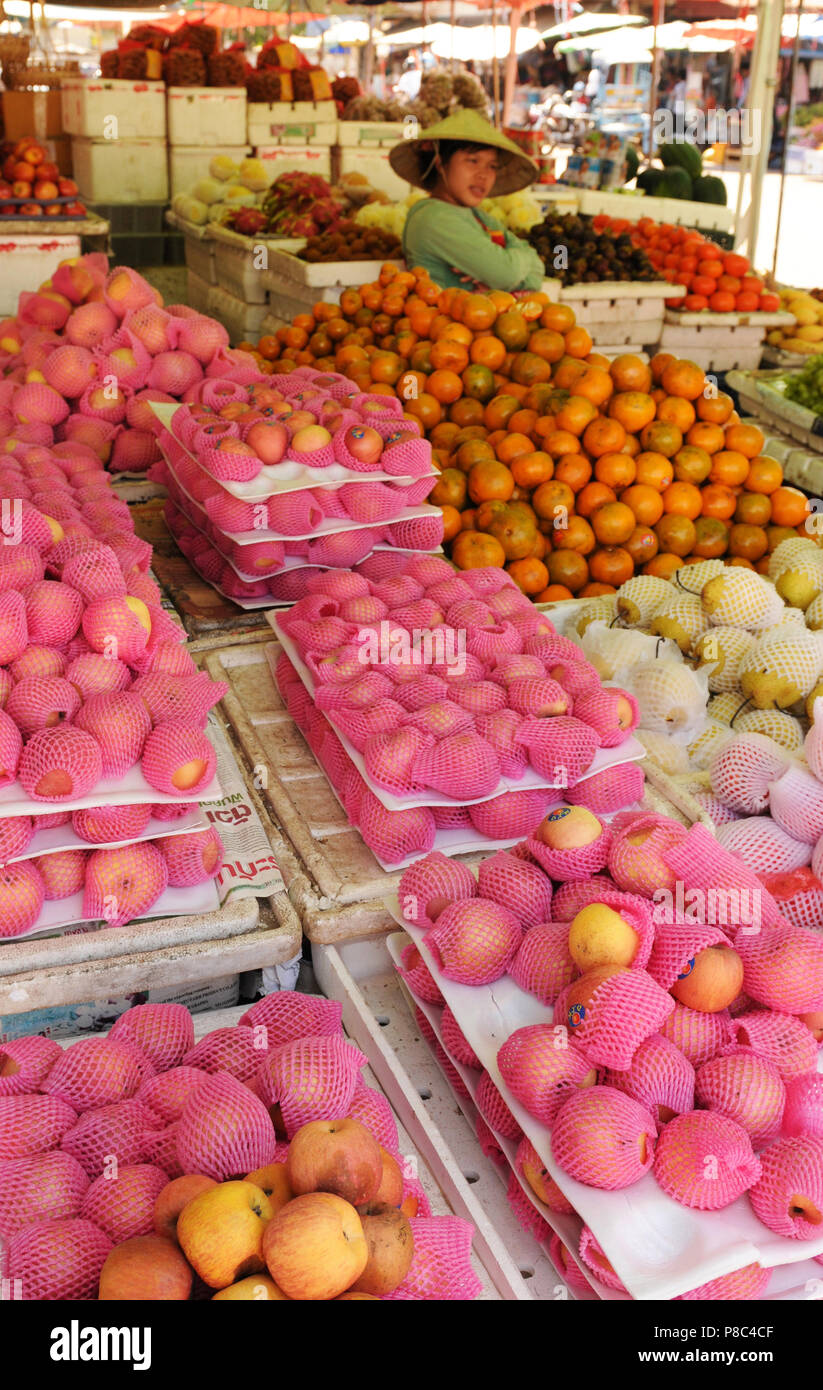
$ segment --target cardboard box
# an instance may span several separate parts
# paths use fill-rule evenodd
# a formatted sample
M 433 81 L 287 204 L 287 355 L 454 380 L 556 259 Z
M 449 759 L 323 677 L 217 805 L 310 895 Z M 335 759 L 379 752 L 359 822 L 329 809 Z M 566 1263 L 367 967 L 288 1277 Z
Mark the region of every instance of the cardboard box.
M 39 91 L 11 90 L 3 92 L 2 99 L 6 138 L 15 141 L 30 135 L 41 141 L 49 137 L 62 135 L 64 129 L 62 116 L 61 95 L 60 90 Z

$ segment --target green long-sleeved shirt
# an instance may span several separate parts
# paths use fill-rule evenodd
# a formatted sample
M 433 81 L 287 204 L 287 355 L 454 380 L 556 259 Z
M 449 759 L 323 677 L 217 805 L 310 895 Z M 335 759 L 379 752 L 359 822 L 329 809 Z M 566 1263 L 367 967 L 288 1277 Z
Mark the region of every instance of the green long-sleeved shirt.
M 485 227 L 499 233 L 504 230 L 495 220 L 482 212 L 456 206 L 433 197 L 414 203 L 406 219 L 403 235 L 403 253 L 408 266 L 420 266 L 426 269 L 434 282 L 444 288 L 466 286 L 466 276 L 485 287 L 507 291 L 538 289 L 547 274 L 537 251 L 510 231 L 505 231 L 505 247 L 494 243 Z

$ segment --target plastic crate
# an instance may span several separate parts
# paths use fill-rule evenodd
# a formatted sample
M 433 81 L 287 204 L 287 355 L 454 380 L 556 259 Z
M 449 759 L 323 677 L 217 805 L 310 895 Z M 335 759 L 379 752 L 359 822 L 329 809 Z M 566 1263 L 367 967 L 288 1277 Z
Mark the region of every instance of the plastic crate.
M 231 145 L 243 145 L 246 140 L 246 91 L 244 87 L 168 87 L 166 92 L 168 142 L 170 146 L 185 146 L 208 145 L 214 142 Z
M 212 285 L 208 291 L 208 313 L 224 325 L 228 332 L 232 345 L 249 340 L 256 341 L 260 334 L 262 324 L 267 312 L 267 305 L 249 304 L 217 285 Z
M 117 141 L 97 140 L 73 137 L 72 148 L 74 175 L 82 198 L 95 202 L 116 203 L 165 202 L 169 197 L 166 146 L 164 139 L 121 139 Z
M 255 147 L 266 147 L 298 144 L 303 145 L 334 145 L 337 139 L 338 122 L 336 104 L 332 101 L 320 102 L 295 102 L 249 103 L 246 109 L 248 142 Z
M 63 78 L 61 86 L 61 99 L 63 130 L 72 135 L 111 141 L 116 147 L 126 138 L 166 138 L 166 89 L 163 81 L 71 78 Z
M 222 145 L 195 146 L 169 145 L 168 150 L 168 171 L 170 190 L 169 196 L 173 199 L 178 193 L 188 193 L 198 180 L 208 176 L 211 160 L 218 155 L 226 155 L 238 164 L 251 153 L 247 145 Z
M 269 185 L 285 173 L 295 171 L 317 175 L 331 182 L 332 176 L 332 154 L 330 146 L 299 144 L 268 143 L 256 147 L 256 156 L 263 162 Z
M 5 232 L 0 247 L 0 315 L 15 315 L 21 289 L 31 288 L 50 278 L 62 260 L 79 256 L 81 249 L 81 236 L 74 234 L 59 235 L 39 233 L 35 235 L 25 235 Z

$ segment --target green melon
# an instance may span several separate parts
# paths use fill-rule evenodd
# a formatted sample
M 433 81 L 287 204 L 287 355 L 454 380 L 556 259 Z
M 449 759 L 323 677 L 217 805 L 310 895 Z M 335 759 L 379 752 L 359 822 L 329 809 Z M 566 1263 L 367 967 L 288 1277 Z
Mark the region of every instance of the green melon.
M 658 151 L 661 161 L 666 168 L 680 167 L 686 171 L 692 179 L 700 178 L 702 171 L 702 158 L 700 152 L 695 145 L 685 141 L 677 141 L 662 145 Z

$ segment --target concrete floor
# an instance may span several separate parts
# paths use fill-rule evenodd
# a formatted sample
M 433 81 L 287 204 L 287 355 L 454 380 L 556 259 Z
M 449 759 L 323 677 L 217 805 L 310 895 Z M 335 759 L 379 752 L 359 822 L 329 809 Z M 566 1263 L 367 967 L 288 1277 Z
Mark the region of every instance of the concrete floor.
M 162 293 L 165 304 L 187 303 L 186 292 L 187 283 L 185 266 L 160 266 L 158 267 L 141 267 L 140 272 L 151 285 Z

